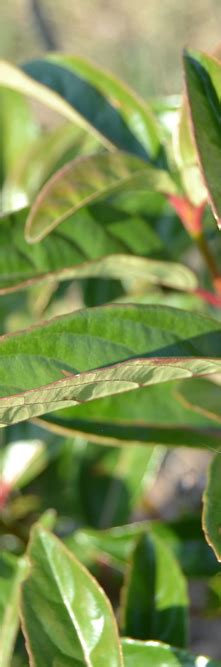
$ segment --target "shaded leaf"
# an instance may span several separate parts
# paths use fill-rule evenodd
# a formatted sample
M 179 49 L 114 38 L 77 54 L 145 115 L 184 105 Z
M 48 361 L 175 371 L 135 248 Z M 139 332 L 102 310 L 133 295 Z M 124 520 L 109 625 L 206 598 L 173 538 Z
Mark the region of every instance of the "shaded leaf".
M 219 423 L 221 422 L 220 388 L 220 385 L 205 379 L 201 380 L 195 379 L 187 383 L 187 385 L 183 383 L 178 384 L 178 387 L 176 393 L 178 400 L 187 408 L 209 419 Z
M 119 667 L 123 665 L 114 616 L 110 604 L 103 591 L 87 571 L 66 549 L 59 540 L 39 526 L 35 526 L 28 552 L 31 566 L 29 573 L 22 590 L 22 623 L 26 638 L 28 650 L 33 665 L 37 666 L 48 665 L 56 660 L 59 664 L 72 665 L 90 665 L 94 667 L 102 667 L 104 663 L 113 667 Z
M 14 556 L 4 553 L 0 554 L 0 664 L 4 667 L 10 667 L 11 663 L 11 658 L 18 629 L 19 625 L 19 606 L 18 608 L 20 589 L 20 585 L 26 573 L 26 564 L 24 559 L 18 559 Z
M 153 190 L 158 192 L 174 194 L 176 190 L 176 186 L 166 172 L 158 170 L 146 164 L 143 160 L 125 153 L 117 152 L 100 154 L 77 158 L 66 165 L 53 175 L 40 192 L 31 209 L 26 225 L 26 240 L 31 243 L 40 240 L 58 225 L 84 206 L 105 196 L 109 196 L 114 191 L 134 188 L 144 190 Z
M 142 100 L 122 82 L 112 75 L 82 58 L 66 56 L 62 54 L 52 54 L 45 59 L 34 60 L 23 66 L 24 71 L 37 81 L 52 89 L 64 99 L 94 128 L 110 142 L 119 148 L 134 153 L 143 157 L 149 157 L 156 158 L 160 148 L 157 124 L 151 111 L 146 103 Z
M 126 574 L 122 597 L 121 620 L 124 634 L 139 639 L 153 639 L 165 641 L 181 647 L 186 645 L 187 623 L 187 612 L 188 600 L 185 580 L 178 563 L 164 540 L 150 531 L 139 538 Z
M 220 482 L 221 478 L 221 453 L 218 453 L 212 461 L 209 471 L 207 484 L 204 496 L 203 521 L 203 526 L 206 538 L 209 544 L 213 549 L 218 560 L 221 561 L 221 486 Z
M 221 663 L 218 661 L 202 656 L 195 656 L 188 653 L 186 651 L 180 650 L 166 644 L 151 641 L 147 642 L 138 641 L 126 638 L 122 640 L 123 655 L 125 662 L 125 667 L 134 667 L 134 665 L 139 665 L 139 667 L 148 667 L 148 665 L 154 665 L 154 667 L 198 667 L 202 664 L 205 667 L 220 667 Z
M 2 337 L 0 341 L 0 422 L 4 424 L 16 422 L 79 403 L 170 380 L 188 378 L 217 372 L 221 368 L 220 351 L 220 323 L 208 318 L 172 308 L 156 306 L 113 306 L 93 308 L 56 318 L 43 325 L 20 333 Z
M 221 217 L 221 188 L 219 174 L 221 163 L 221 122 L 220 109 L 221 87 L 221 65 L 213 58 L 197 51 L 189 50 L 184 57 L 184 62 L 188 97 L 191 113 L 194 134 L 200 162 L 214 215 L 219 225 L 219 221 Z

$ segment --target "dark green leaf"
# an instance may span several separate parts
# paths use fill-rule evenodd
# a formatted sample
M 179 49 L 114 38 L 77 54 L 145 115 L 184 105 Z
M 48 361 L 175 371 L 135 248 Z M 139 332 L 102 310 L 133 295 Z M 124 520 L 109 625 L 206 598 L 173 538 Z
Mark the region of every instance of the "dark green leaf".
M 163 539 L 159 538 L 156 534 L 149 532 L 139 539 L 127 571 L 123 591 L 122 599 L 121 618 L 124 634 L 139 639 L 152 639 L 166 641 L 182 647 L 186 644 L 188 598 L 184 577 L 175 558 Z
M 221 482 L 221 453 L 218 453 L 214 458 L 211 464 L 209 471 L 207 484 L 204 496 L 203 523 L 203 526 L 206 538 L 209 544 L 213 549 L 218 560 L 221 561 Z

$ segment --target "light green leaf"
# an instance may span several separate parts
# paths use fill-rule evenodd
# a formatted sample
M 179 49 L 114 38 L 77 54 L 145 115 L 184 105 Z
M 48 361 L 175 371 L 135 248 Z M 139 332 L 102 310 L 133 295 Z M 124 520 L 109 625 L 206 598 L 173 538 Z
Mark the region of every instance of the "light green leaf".
M 221 188 L 219 176 L 221 165 L 221 123 L 220 110 L 221 88 L 221 65 L 213 58 L 197 51 L 189 50 L 184 57 L 184 61 L 187 89 L 188 96 L 191 113 L 194 134 L 200 162 L 214 215 L 219 225 L 221 217 Z
M 39 526 L 36 526 L 33 531 L 28 553 L 31 567 L 22 589 L 22 622 L 27 642 L 28 650 L 33 666 L 40 667 L 56 663 L 60 666 L 70 667 L 74 664 L 87 667 L 103 667 L 104 663 L 109 667 L 123 667 L 123 659 L 121 653 L 114 616 L 109 602 L 104 593 L 95 580 L 62 544 L 58 539 Z
M 0 449 L 0 484 L 6 485 L 10 489 L 23 487 L 27 484 L 34 478 L 42 472 L 49 462 L 51 460 L 57 455 L 62 446 L 61 442 L 37 440 L 23 439 L 25 440 L 13 441 Z
M 209 471 L 207 484 L 204 496 L 203 521 L 203 527 L 208 544 L 212 547 L 219 562 L 221 561 L 221 486 L 220 482 L 221 478 L 221 451 L 213 459 Z
M 157 158 L 160 150 L 159 135 L 156 121 L 148 105 L 124 84 L 111 74 L 91 63 L 78 57 L 66 56 L 62 54 L 53 54 L 44 59 L 35 60 L 24 65 L 23 69 L 37 81 L 46 85 L 57 93 L 64 99 L 94 128 L 110 142 L 120 148 L 144 157 Z
M 57 318 L 45 324 L 26 331 L 0 338 L 0 423 L 3 425 L 31 418 L 61 408 L 146 386 L 171 380 L 188 378 L 218 372 L 221 368 L 220 350 L 221 330 L 220 322 L 202 316 L 168 307 L 131 305 L 131 306 L 112 305 L 98 308 L 87 309 Z
M 62 435 L 75 436 L 81 434 L 91 442 L 98 442 L 102 444 L 118 445 L 145 444 L 159 444 L 169 446 L 181 446 L 213 448 L 216 450 L 221 448 L 221 430 L 205 416 L 199 416 L 192 411 L 192 406 L 188 407 L 183 406 L 180 401 L 180 383 L 166 383 L 139 389 L 139 395 L 135 389 L 127 393 L 100 399 L 81 405 L 64 409 L 35 420 L 40 426 Z M 186 381 L 182 386 L 186 387 Z
M 26 573 L 26 563 L 24 559 L 18 559 L 10 554 L 2 553 L 0 556 L 0 665 L 3 667 L 10 667 L 11 663 L 11 658 L 18 629 L 19 625 L 19 603 L 20 585 Z
M 124 638 L 126 639 L 122 639 L 122 645 L 125 664 L 125 667 L 139 667 L 148 667 L 153 665 L 155 667 L 202 667 L 221 667 L 221 662 L 202 656 L 195 656 L 188 653 L 186 651 L 180 650 L 163 643 L 153 641 L 145 642 Z
M 121 602 L 121 622 L 123 629 L 123 634 L 139 639 L 151 639 L 166 641 L 181 647 L 185 646 L 187 637 L 187 613 L 188 599 L 185 579 L 173 554 L 167 545 L 165 540 L 149 530 L 147 534 L 140 537 L 134 550 L 131 561 L 127 567 Z
M 117 190 L 131 189 L 152 190 L 159 192 L 172 194 L 176 192 L 176 187 L 169 175 L 164 171 L 158 170 L 148 165 L 142 159 L 119 152 L 93 155 L 76 159 L 67 164 L 52 176 L 40 192 L 32 207 L 26 226 L 26 239 L 30 244 L 40 240 L 67 218 L 83 207 L 92 202 L 108 196 Z

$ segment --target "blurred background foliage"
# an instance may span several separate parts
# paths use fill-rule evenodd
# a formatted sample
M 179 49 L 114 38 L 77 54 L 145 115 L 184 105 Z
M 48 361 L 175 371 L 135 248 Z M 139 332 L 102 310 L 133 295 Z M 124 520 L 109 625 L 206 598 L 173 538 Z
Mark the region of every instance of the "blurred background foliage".
M 182 77 L 181 62 L 181 54 L 183 47 L 187 45 L 207 51 L 213 51 L 220 41 L 221 9 L 220 0 L 162 0 L 119 0 L 54 0 L 9 0 L 1 3 L 0 42 L 0 56 L 17 63 L 36 56 L 50 48 L 71 53 L 77 53 L 93 59 L 98 63 L 109 68 L 123 78 L 145 96 L 176 93 L 180 91 Z

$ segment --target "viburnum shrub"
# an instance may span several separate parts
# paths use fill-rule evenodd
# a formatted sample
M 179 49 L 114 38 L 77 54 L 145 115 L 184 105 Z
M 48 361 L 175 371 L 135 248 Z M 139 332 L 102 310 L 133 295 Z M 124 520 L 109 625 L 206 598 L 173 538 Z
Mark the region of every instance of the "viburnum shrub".
M 16 68 L 4 62 L 0 63 L 1 191 L 0 252 L 0 411 L 1 437 L 0 462 L 0 665 L 4 667 L 84 667 L 200 667 L 221 665 L 213 660 L 188 654 L 188 579 L 203 578 L 206 590 L 204 614 L 220 614 L 221 504 L 221 235 L 221 63 L 212 57 L 192 50 L 184 54 L 185 89 L 184 96 L 144 101 L 112 75 L 77 57 L 54 54 Z M 162 519 L 146 519 L 145 509 L 151 485 L 157 481 L 160 465 L 169 448 L 185 446 L 214 452 L 204 496 L 203 529 L 198 511 L 165 523 Z

